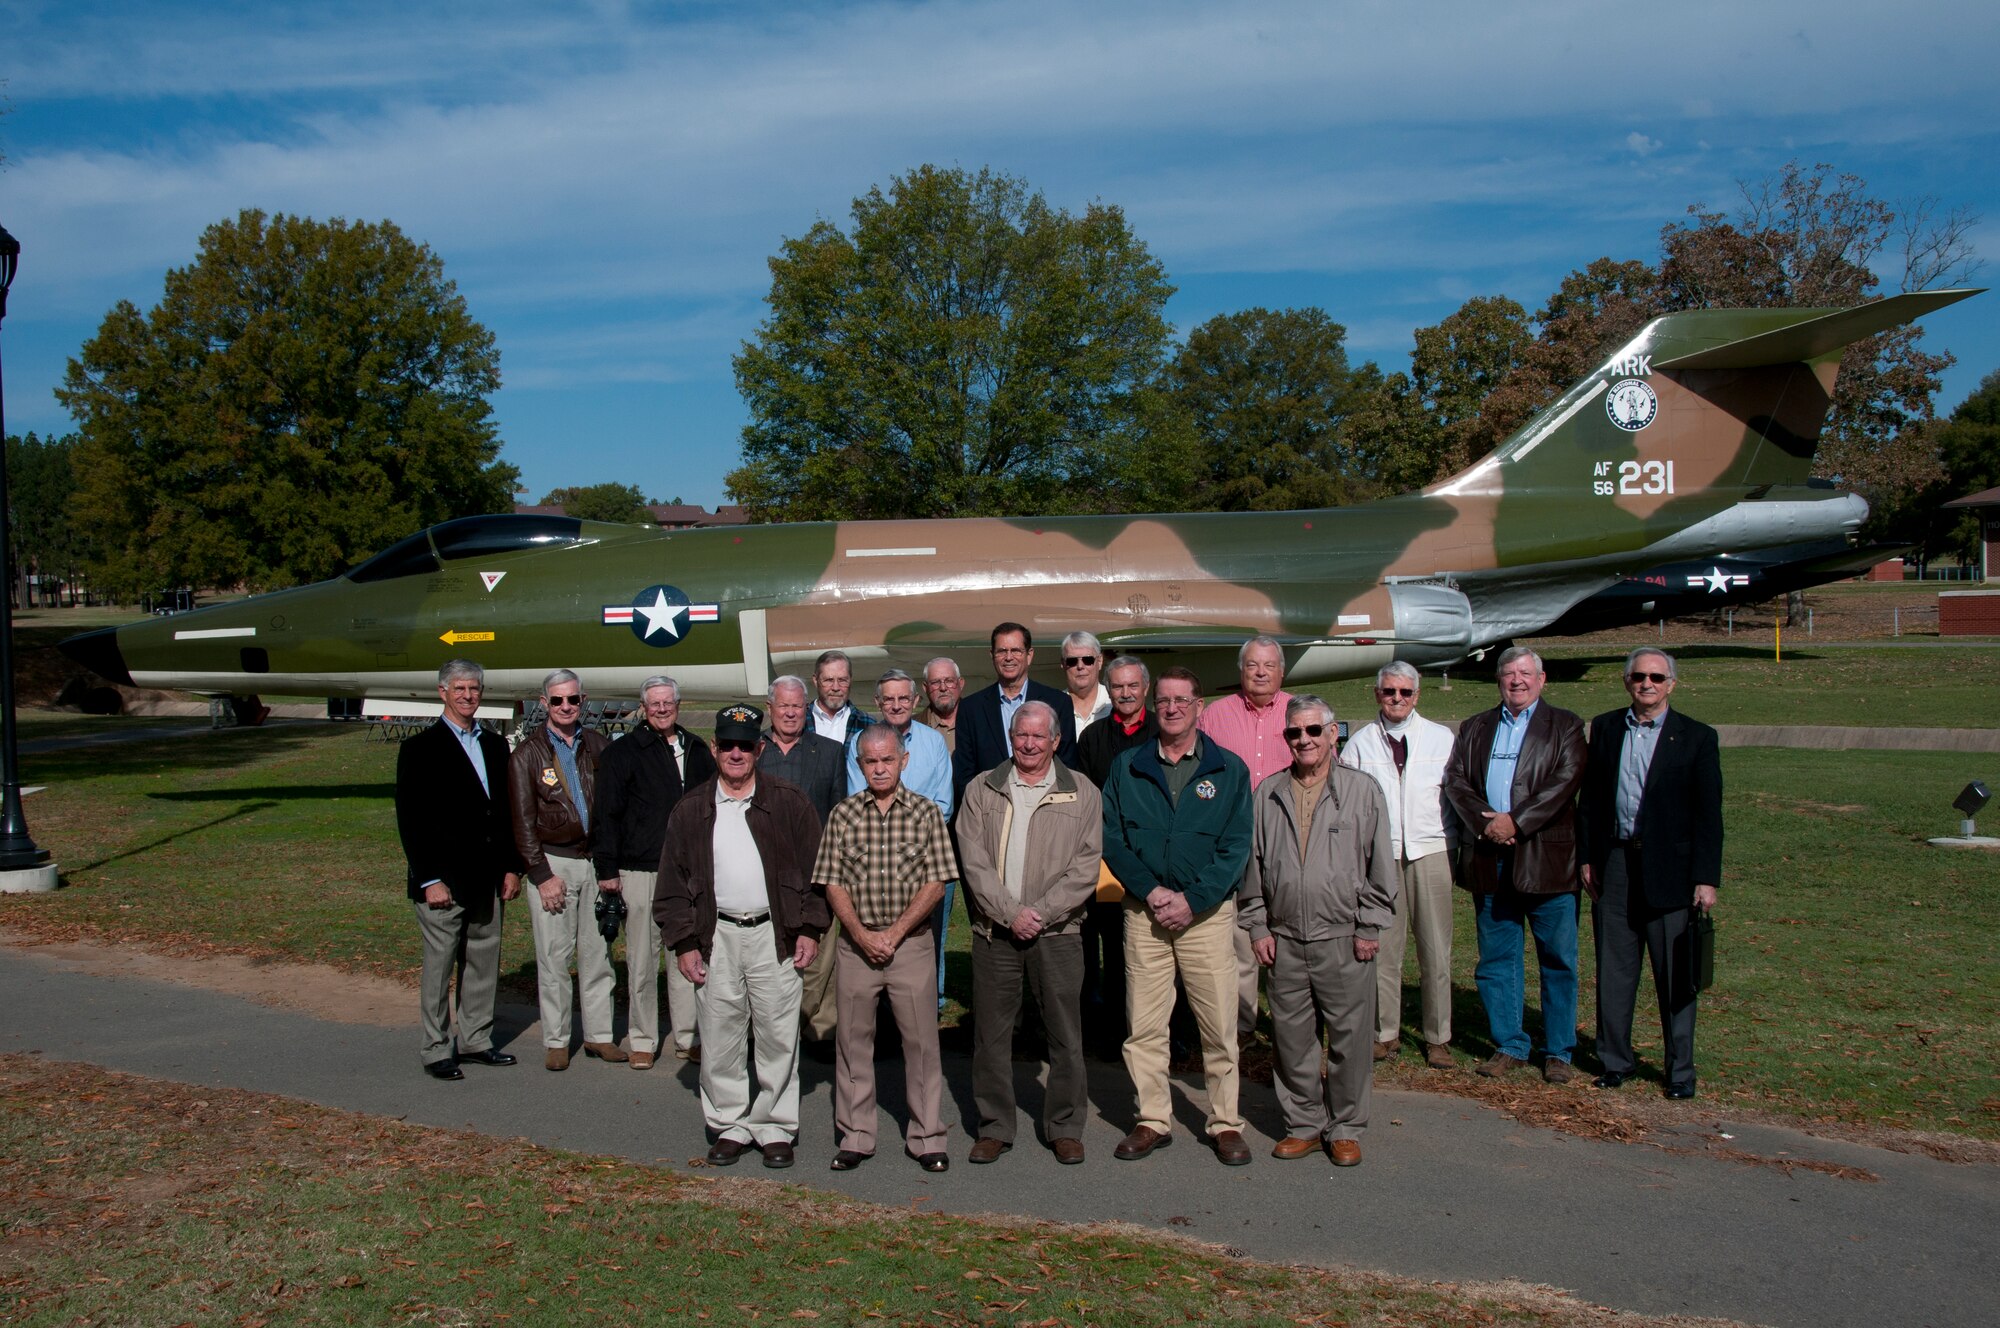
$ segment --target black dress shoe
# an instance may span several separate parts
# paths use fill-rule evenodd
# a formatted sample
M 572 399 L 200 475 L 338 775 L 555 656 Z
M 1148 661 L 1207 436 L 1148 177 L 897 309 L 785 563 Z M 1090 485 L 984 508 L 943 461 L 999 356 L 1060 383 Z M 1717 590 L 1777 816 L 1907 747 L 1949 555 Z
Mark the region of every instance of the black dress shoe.
M 713 1166 L 724 1166 L 733 1165 L 747 1148 L 746 1144 L 735 1139 L 720 1138 L 707 1150 L 706 1161 Z
M 1606 1071 L 1593 1078 L 1593 1086 L 1600 1089 L 1617 1089 L 1630 1077 L 1629 1073 L 1623 1072 Z
M 795 1156 L 793 1145 L 787 1142 L 772 1142 L 762 1145 L 763 1164 L 766 1168 L 777 1169 L 789 1168 L 794 1164 Z
M 906 1154 L 914 1160 L 923 1171 L 930 1173 L 942 1173 L 949 1169 L 949 1158 L 945 1152 L 928 1152 L 920 1155 L 906 1151 Z
M 475 1051 L 462 1051 L 459 1056 L 460 1062 L 496 1067 L 512 1066 L 518 1063 L 517 1056 L 501 1052 L 489 1047 Z
M 424 1067 L 425 1073 L 436 1079 L 450 1081 L 463 1079 L 463 1073 L 455 1059 L 448 1058 L 442 1060 L 426 1063 Z
M 1696 1090 L 1694 1084 L 1673 1085 L 1666 1088 L 1664 1095 L 1668 1100 L 1686 1100 L 1693 1099 L 1696 1095 Z
M 870 1155 L 848 1150 L 838 1150 L 831 1160 L 830 1169 L 836 1171 L 849 1171 L 857 1168 L 868 1159 Z

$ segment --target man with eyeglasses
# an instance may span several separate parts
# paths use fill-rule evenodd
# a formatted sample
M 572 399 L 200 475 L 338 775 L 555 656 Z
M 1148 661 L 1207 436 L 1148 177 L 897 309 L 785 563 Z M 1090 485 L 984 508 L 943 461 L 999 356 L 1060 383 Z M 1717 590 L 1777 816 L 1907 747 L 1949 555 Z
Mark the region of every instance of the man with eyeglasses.
M 627 905 L 626 940 L 630 1064 L 642 1071 L 653 1067 L 661 1040 L 658 993 L 662 950 L 653 914 L 660 861 L 670 816 L 686 790 L 712 777 L 717 767 L 705 741 L 678 726 L 678 687 L 673 678 L 658 674 L 641 683 L 644 724 L 611 744 L 600 766 L 594 814 L 594 852 L 599 891 L 621 893 Z M 700 1061 L 695 990 L 671 963 L 666 978 L 670 1038 L 677 1058 Z
M 1301 695 L 1288 702 L 1282 735 L 1293 755 L 1292 765 L 1261 783 L 1254 794 L 1254 843 L 1239 902 L 1240 927 L 1250 936 L 1257 962 L 1269 968 L 1276 1092 L 1288 1134 L 1273 1148 L 1273 1158 L 1296 1161 L 1324 1147 L 1335 1166 L 1357 1166 L 1370 1111 L 1379 937 L 1393 916 L 1397 882 L 1386 801 L 1376 781 L 1332 760 L 1338 736 L 1333 709 L 1317 696 Z M 1320 1028 L 1327 1034 L 1323 1076 Z
M 809 721 L 810 703 L 806 684 L 796 676 L 782 675 L 768 685 L 769 727 L 757 767 L 802 789 L 817 812 L 822 826 L 846 793 L 846 752 L 840 743 L 812 731 Z M 832 992 L 835 936 L 827 934 L 805 971 L 800 1007 L 801 1030 L 810 1057 L 830 1064 L 833 1058 L 831 1040 L 838 1016 Z
M 799 1128 L 799 1037 L 802 973 L 812 961 L 830 919 L 824 895 L 811 881 L 822 829 L 820 818 L 800 789 L 759 769 L 763 716 L 753 705 L 734 704 L 718 712 L 714 746 L 717 775 L 689 790 L 672 811 L 660 868 L 657 922 L 680 975 L 697 989 L 702 1046 L 700 1090 L 705 1123 L 715 1138 L 706 1158 L 711 1165 L 732 1165 L 751 1146 L 759 1148 L 766 1168 L 791 1167 Z
M 1085 1039 L 1093 1054 L 1106 1060 L 1120 1057 L 1127 1032 L 1123 893 L 1107 867 L 1101 875 L 1098 896 L 1087 905 L 1083 928 L 1084 962 L 1083 1014 Z M 1115 759 L 1124 752 L 1158 738 L 1158 719 L 1146 703 L 1151 684 L 1149 670 L 1137 657 L 1121 654 L 1105 666 L 1105 678 L 1112 705 L 1111 713 L 1078 737 L 1076 769 L 1096 787 L 1103 789 Z
M 535 895 L 530 904 L 531 928 L 535 943 L 540 1014 L 547 1070 L 562 1071 L 569 1066 L 572 1005 L 571 963 L 576 964 L 586 1054 L 614 1063 L 629 1059 L 614 1039 L 614 976 L 608 946 L 594 918 L 600 889 L 593 863 L 592 812 L 598 769 L 611 740 L 581 723 L 584 692 L 577 673 L 562 668 L 547 675 L 540 694 L 547 721 L 525 734 L 509 760 L 513 837 Z
M 1117 757 L 1103 787 L 1104 857 L 1124 888 L 1130 1023 L 1124 1058 L 1138 1097 L 1138 1122 L 1113 1153 L 1120 1160 L 1138 1160 L 1172 1143 L 1172 1106 L 1169 1085 L 1169 1025 L 1178 975 L 1199 1028 L 1209 1106 L 1205 1130 L 1220 1162 L 1236 1167 L 1252 1161 L 1238 1107 L 1239 1083 L 1235 957 L 1236 893 L 1249 856 L 1252 833 L 1249 774 L 1241 759 L 1199 732 L 1200 684 L 1193 671 L 1177 666 L 1162 672 L 1153 689 L 1160 736 Z
M 1110 713 L 1111 705 L 1108 690 L 1100 680 L 1103 667 L 1102 648 L 1097 638 L 1089 632 L 1075 630 L 1063 638 L 1060 655 L 1065 686 L 1071 702 L 1075 731 L 1079 740 L 1092 724 Z
M 1496 1050 L 1475 1072 L 1487 1077 L 1502 1078 L 1527 1064 L 1532 1047 L 1525 1025 L 1524 938 L 1532 930 L 1540 975 L 1545 1080 L 1555 1085 L 1570 1082 L 1576 1033 L 1578 890 L 1574 801 L 1583 777 L 1586 749 L 1581 719 L 1573 713 L 1541 701 L 1547 677 L 1539 654 L 1525 647 L 1511 647 L 1500 655 L 1495 669 L 1501 704 L 1463 722 L 1448 760 L 1444 788 L 1458 819 L 1457 883 L 1474 895 L 1479 958 L 1474 976 Z
M 504 739 L 481 728 L 476 715 L 483 695 L 483 668 L 475 662 L 455 658 L 438 669 L 438 689 L 443 708 L 439 721 L 402 742 L 398 752 L 394 800 L 399 837 L 407 860 L 407 890 L 422 936 L 420 1061 L 426 1074 L 441 1081 L 462 1081 L 461 1062 L 497 1067 L 515 1065 L 517 1057 L 493 1048 L 492 1038 L 505 902 L 519 895 L 521 862 L 515 850 L 508 797 L 508 755 Z M 458 1031 L 454 1042 L 451 1025 L 453 973 L 458 981 Z
M 1292 696 L 1281 688 L 1286 667 L 1281 645 L 1271 637 L 1259 635 L 1245 642 L 1239 650 L 1239 689 L 1236 694 L 1219 698 L 1205 705 L 1199 720 L 1202 734 L 1237 755 L 1248 768 L 1252 789 L 1290 764 L 1290 754 L 1281 736 L 1286 708 Z M 1252 952 L 1247 932 L 1235 931 L 1239 1037 L 1245 1044 L 1251 1040 L 1257 1026 L 1259 966 Z
M 1637 1070 L 1631 1034 L 1641 970 L 1650 957 L 1662 1030 L 1666 1098 L 1688 1100 L 1697 1092 L 1694 1047 L 1696 999 L 1690 937 L 1693 912 L 1714 909 L 1723 848 L 1722 778 L 1717 731 L 1669 707 L 1678 672 L 1674 659 L 1658 649 L 1641 648 L 1628 655 L 1624 672 L 1630 707 L 1600 715 L 1591 722 L 1588 765 L 1578 819 L 1582 882 L 1593 903 L 1600 1073 L 1594 1086 L 1616 1089 Z
M 923 684 L 927 703 L 921 719 L 944 739 L 948 751 L 955 751 L 959 705 L 963 687 L 963 677 L 957 662 L 946 655 L 930 659 L 923 670 Z
M 1016 622 L 1003 622 L 991 630 L 990 649 L 997 681 L 963 698 L 959 706 L 958 738 L 953 751 L 953 798 L 962 798 L 966 783 L 1010 758 L 1008 727 L 1015 712 L 1028 699 L 1041 700 L 1057 712 L 1062 732 L 1056 756 L 1066 764 L 1074 762 L 1076 733 L 1073 709 L 1065 693 L 1028 677 L 1035 653 L 1029 629 Z
M 1394 919 L 1379 937 L 1377 1014 L 1373 1059 L 1384 1060 L 1398 1052 L 1401 1038 L 1402 980 L 1406 942 L 1413 929 L 1416 935 L 1426 1064 L 1441 1071 L 1455 1068 L 1451 1053 L 1451 960 L 1453 905 L 1449 845 L 1456 818 L 1441 788 L 1453 741 L 1452 731 L 1417 714 L 1421 682 L 1415 667 L 1397 660 L 1379 669 L 1375 689 L 1378 717 L 1354 733 L 1339 753 L 1340 763 L 1372 777 L 1385 795 L 1390 841 L 1400 883 Z

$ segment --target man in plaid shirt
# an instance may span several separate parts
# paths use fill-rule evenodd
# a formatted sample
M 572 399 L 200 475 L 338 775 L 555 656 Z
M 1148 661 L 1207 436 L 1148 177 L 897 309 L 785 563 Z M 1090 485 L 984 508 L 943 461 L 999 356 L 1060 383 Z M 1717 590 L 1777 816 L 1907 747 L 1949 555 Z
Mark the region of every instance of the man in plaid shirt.
M 833 982 L 836 1008 L 835 1122 L 839 1141 L 831 1169 L 851 1170 L 874 1154 L 876 1143 L 874 1040 L 878 999 L 885 991 L 903 1040 L 906 1096 L 910 1113 L 905 1151 L 927 1172 L 948 1170 L 935 988 L 936 957 L 929 919 L 943 897 L 944 884 L 960 874 L 943 817 L 931 801 L 901 786 L 901 775 L 909 757 L 895 728 L 877 723 L 860 733 L 855 749 L 866 787 L 838 804 L 828 820 L 813 873 L 841 927 Z

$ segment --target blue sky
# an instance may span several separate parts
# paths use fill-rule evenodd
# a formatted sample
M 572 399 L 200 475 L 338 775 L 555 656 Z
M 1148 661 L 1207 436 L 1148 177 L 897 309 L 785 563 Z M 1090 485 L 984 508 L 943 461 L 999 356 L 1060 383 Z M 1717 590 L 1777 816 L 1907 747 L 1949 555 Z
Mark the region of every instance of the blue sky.
M 102 3 L 1 2 L 0 220 L 25 247 L 4 333 L 7 431 L 64 432 L 71 423 L 50 392 L 115 300 L 154 305 L 166 270 L 192 261 L 202 228 L 246 208 L 393 222 L 435 250 L 503 354 L 496 420 L 531 498 L 558 484 L 630 481 L 656 497 L 719 503 L 744 419 L 728 362 L 762 317 L 769 255 L 820 217 L 844 220 L 853 197 L 922 162 L 1001 169 L 1073 211 L 1096 199 L 1118 205 L 1180 289 L 1168 312 L 1182 333 L 1218 312 L 1316 304 L 1348 327 L 1351 356 L 1405 368 L 1412 333 L 1475 295 L 1508 294 L 1534 310 L 1567 271 L 1600 256 L 1654 259 L 1659 228 L 1696 202 L 1722 208 L 1792 158 L 1854 172 L 1894 202 L 1926 196 L 1979 212 L 1978 252 L 1999 262 L 2000 7 L 1988 3 L 1596 3 L 1044 4 L 1034 0 L 841 4 Z M 1959 356 L 1938 404 L 1946 412 L 2000 362 L 2000 293 L 1933 315 L 1927 345 Z

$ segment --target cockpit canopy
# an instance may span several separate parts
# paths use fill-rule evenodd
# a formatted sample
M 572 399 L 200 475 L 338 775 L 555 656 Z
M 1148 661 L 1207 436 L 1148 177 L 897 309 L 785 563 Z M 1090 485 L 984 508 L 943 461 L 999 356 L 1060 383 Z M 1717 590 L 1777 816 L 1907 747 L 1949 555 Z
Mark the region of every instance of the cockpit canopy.
M 402 540 L 347 572 L 346 578 L 359 584 L 441 571 L 443 561 L 586 543 L 579 518 L 540 514 L 499 514 L 467 517 L 441 523 Z

